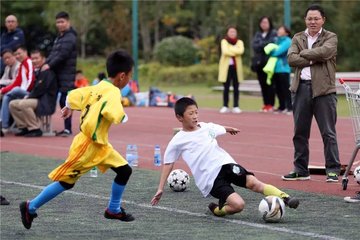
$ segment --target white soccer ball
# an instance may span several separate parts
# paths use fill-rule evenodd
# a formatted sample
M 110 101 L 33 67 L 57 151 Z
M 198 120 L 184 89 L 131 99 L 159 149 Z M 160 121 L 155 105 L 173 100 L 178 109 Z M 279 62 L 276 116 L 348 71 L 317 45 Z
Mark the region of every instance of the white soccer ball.
M 270 222 L 274 223 L 279 222 L 283 217 L 285 213 L 285 206 L 284 202 L 281 198 L 274 196 L 268 196 L 261 200 L 261 201 L 259 205 L 259 211 L 261 215 L 261 216 L 265 222 Z
M 357 183 L 360 184 L 360 166 L 359 166 L 355 168 L 354 173 L 354 178 Z
M 188 174 L 184 170 L 180 169 L 174 169 L 169 175 L 167 181 L 169 186 L 173 191 L 177 192 L 181 192 L 185 191 L 188 187 L 190 183 L 190 178 Z

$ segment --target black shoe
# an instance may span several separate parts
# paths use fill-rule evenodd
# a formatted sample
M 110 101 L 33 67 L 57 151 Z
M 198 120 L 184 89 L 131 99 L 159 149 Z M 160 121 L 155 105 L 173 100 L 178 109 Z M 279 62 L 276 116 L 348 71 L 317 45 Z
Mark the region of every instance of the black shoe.
M 310 175 L 308 174 L 301 174 L 294 172 L 290 172 L 289 174 L 282 176 L 282 179 L 286 181 L 290 181 L 303 180 L 310 180 Z
M 57 131 L 56 136 L 58 136 L 67 137 L 72 135 L 72 132 L 70 130 L 66 129 L 62 130 L 64 131 L 58 132 Z
M 336 173 L 331 172 L 327 174 L 327 177 L 326 182 L 337 182 L 339 181 L 338 176 Z
M 2 130 L 1 129 L 0 137 L 4 137 L 4 134 Z
M 24 202 L 20 203 L 20 209 L 22 222 L 24 226 L 26 229 L 30 229 L 33 221 L 33 219 L 37 217 L 37 214 L 30 214 L 28 209 L 29 205 L 29 201 Z
M 28 131 L 29 132 L 25 134 L 24 137 L 38 137 L 42 136 L 43 133 L 42 132 L 40 129 L 36 129 L 32 130 Z
M 21 127 L 20 132 L 16 133 L 15 136 L 23 136 L 29 132 L 27 128 L 22 128 Z
M 11 203 L 9 201 L 4 198 L 4 197 L 0 195 L 0 205 L 8 205 Z
M 131 214 L 127 214 L 123 208 L 121 206 L 121 212 L 116 214 L 112 213 L 107 209 L 105 210 L 104 217 L 108 219 L 116 219 L 127 222 L 134 221 L 135 219 Z
M 219 215 L 215 213 L 215 210 L 218 206 L 219 208 L 219 205 L 215 203 L 211 202 L 208 206 L 209 210 L 213 213 L 213 215 L 217 217 L 222 217 L 226 215 Z
M 283 200 L 286 206 L 290 207 L 288 208 L 294 208 L 295 210 L 298 206 L 300 202 L 297 198 L 291 197 L 287 197 L 283 198 Z
M 216 216 L 217 216 L 214 211 L 216 208 L 217 206 L 218 208 L 218 204 L 211 202 L 208 206 L 209 210 Z

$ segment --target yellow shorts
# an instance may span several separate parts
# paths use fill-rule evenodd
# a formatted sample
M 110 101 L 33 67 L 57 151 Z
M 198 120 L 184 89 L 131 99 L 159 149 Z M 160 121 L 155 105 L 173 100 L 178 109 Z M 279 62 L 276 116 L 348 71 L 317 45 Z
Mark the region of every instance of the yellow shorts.
M 116 168 L 128 164 L 126 160 L 115 150 L 113 148 L 111 144 L 104 145 L 96 143 L 82 133 L 81 132 L 75 136 L 75 137 L 70 148 L 68 157 L 64 163 L 55 169 L 48 175 L 51 180 L 56 181 L 61 181 L 65 182 L 69 184 L 73 184 L 84 174 L 89 171 L 96 165 L 103 174 L 107 169 L 112 167 Z

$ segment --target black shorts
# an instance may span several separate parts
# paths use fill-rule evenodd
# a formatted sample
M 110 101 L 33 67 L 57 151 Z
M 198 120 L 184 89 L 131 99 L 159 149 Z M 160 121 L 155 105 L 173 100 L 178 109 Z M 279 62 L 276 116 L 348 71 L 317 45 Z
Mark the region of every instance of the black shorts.
M 219 199 L 219 203 L 220 209 L 224 204 L 228 196 L 235 192 L 231 184 L 235 184 L 237 186 L 241 187 L 246 188 L 246 175 L 255 175 L 251 172 L 249 172 L 244 168 L 237 164 L 227 164 L 223 165 L 219 173 L 214 182 L 213 187 L 210 193 L 215 198 Z

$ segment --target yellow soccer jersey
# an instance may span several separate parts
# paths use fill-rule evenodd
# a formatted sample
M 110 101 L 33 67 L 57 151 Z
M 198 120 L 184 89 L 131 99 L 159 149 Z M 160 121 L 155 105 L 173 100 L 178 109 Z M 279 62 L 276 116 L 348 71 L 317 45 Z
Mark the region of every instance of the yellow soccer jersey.
M 108 130 L 112 123 L 118 124 L 124 119 L 125 113 L 121 101 L 121 95 L 120 90 L 107 80 L 104 80 L 96 85 L 87 87 L 80 88 L 70 91 L 67 98 L 67 102 L 71 109 L 81 111 L 80 122 L 80 128 L 81 132 L 99 144 L 108 144 Z

